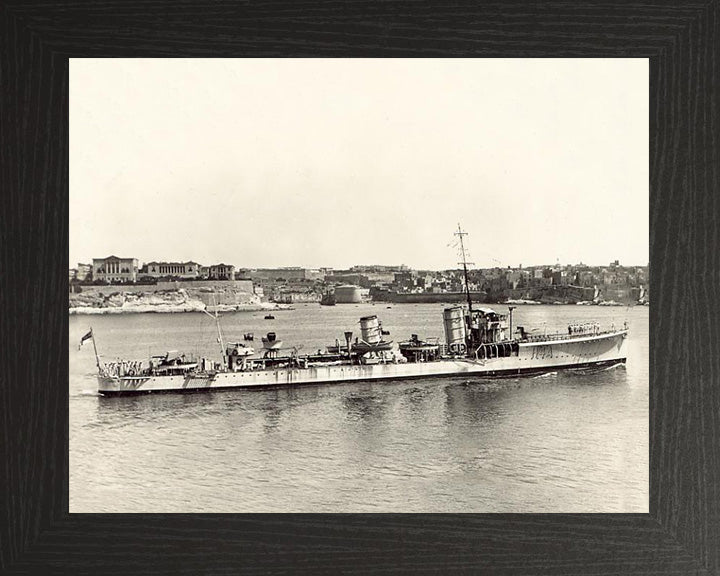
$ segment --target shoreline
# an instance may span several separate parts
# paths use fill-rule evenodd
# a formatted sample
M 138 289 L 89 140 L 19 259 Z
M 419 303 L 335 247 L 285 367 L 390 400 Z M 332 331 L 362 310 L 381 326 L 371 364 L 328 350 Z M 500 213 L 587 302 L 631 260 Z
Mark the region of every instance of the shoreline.
M 279 303 L 262 303 L 258 304 L 234 305 L 223 305 L 202 307 L 196 306 L 158 305 L 107 307 L 75 307 L 69 308 L 69 315 L 110 315 L 141 314 L 145 313 L 152 314 L 195 313 L 216 312 L 220 313 L 239 312 L 280 311 L 296 309 L 294 305 Z M 553 307 L 560 306 L 577 306 L 577 304 L 565 303 L 514 302 L 510 303 L 497 303 L 489 305 L 500 306 L 509 304 L 523 306 L 549 306 Z M 607 305 L 595 304 L 591 307 L 626 307 L 622 304 Z M 405 305 L 414 306 L 418 303 L 393 303 L 393 305 Z M 632 304 L 627 307 L 650 307 L 646 305 Z M 368 303 L 369 304 L 385 304 L 384 302 Z M 442 303 L 449 305 L 453 303 Z
M 188 313 L 203 313 L 207 312 L 212 313 L 216 311 L 219 313 L 238 312 L 276 311 L 293 309 L 291 305 L 268 303 L 262 303 L 260 304 L 236 305 L 224 305 L 201 307 L 197 306 L 167 305 L 155 305 L 116 307 L 75 307 L 69 308 L 69 315 L 115 315 L 148 313 L 157 314 Z

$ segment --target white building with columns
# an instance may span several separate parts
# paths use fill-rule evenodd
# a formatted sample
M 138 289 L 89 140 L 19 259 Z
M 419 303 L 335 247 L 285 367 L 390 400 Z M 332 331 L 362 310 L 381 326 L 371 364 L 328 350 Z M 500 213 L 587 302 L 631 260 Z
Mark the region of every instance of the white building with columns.
M 138 268 L 138 260 L 135 258 L 122 258 L 112 255 L 105 258 L 93 259 L 93 279 L 97 280 L 101 280 L 112 283 L 117 282 L 134 282 L 137 280 Z

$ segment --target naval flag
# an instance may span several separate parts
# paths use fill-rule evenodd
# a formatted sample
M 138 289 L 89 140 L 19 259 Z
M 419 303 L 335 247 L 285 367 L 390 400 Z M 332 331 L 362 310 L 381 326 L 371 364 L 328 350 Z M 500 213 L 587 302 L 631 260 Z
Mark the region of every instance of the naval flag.
M 92 329 L 91 329 L 81 338 L 80 343 L 78 349 L 80 349 L 85 340 L 87 340 L 93 337 Z

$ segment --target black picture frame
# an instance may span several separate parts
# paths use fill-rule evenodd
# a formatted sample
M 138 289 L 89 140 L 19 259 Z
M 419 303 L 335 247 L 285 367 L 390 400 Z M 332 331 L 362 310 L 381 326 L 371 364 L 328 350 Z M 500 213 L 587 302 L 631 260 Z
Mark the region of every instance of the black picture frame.
M 0 572 L 10 574 L 133 574 L 336 573 L 665 574 L 720 574 L 720 354 L 718 350 L 718 243 L 720 38 L 718 1 L 565 2 L 431 3 L 427 1 L 392 3 L 186 1 L 24 2 L 9 0 L 0 7 L 0 183 L 3 194 L 0 221 Z M 68 515 L 68 330 L 66 274 L 68 267 L 68 58 L 121 57 L 633 57 L 650 59 L 650 121 L 651 269 L 650 514 L 284 515 Z

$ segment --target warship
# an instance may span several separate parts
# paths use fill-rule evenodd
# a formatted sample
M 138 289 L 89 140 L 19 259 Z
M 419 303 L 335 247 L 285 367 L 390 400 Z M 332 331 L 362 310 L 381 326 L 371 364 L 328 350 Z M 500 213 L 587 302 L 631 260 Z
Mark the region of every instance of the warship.
M 466 233 L 459 230 L 467 303 L 443 308 L 444 338 L 420 338 L 416 333 L 397 343 L 385 339 L 387 333 L 376 314 L 360 318 L 360 334 L 353 339 L 353 331 L 345 331 L 342 339 L 315 353 L 300 354 L 301 343 L 289 348 L 283 347 L 275 332 L 269 332 L 262 340 L 262 350 L 258 351 L 244 342 L 224 342 L 219 315 L 205 312 L 216 320 L 221 359 L 197 358 L 174 351 L 151 357 L 148 362 L 124 361 L 101 363 L 91 328 L 81 341 L 93 339 L 98 374 L 98 392 L 104 396 L 173 392 L 196 392 L 226 389 L 260 388 L 278 386 L 321 385 L 352 381 L 370 381 L 387 382 L 410 379 L 458 376 L 469 377 L 511 377 L 568 369 L 608 366 L 625 363 L 627 358 L 628 326 L 603 328 L 596 322 L 569 325 L 565 331 L 552 334 L 532 335 L 522 326 L 512 327 L 513 305 L 505 315 L 489 307 L 475 305 L 470 295 L 463 237 Z

